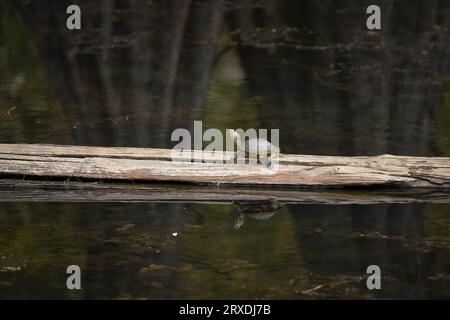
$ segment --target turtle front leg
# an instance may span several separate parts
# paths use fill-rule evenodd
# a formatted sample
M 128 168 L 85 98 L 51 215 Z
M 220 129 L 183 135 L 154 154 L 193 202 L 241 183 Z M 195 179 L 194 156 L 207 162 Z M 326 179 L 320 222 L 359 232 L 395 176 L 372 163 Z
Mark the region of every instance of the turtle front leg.
M 267 166 L 268 167 L 269 167 L 273 164 L 273 160 L 271 156 L 270 155 L 266 157 L 262 157 L 258 156 L 258 159 L 259 163 L 260 163 Z
M 273 157 L 269 157 L 268 159 L 267 157 L 267 167 L 271 169 L 274 167 L 274 162 L 272 158 Z

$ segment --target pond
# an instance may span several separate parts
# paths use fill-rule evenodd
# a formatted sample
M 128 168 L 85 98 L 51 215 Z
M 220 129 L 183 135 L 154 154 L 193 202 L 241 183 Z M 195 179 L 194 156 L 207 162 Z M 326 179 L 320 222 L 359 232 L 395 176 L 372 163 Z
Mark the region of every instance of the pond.
M 286 205 L 269 219 L 262 221 L 247 217 L 238 230 L 233 227 L 240 213 L 234 205 L 148 203 L 124 204 L 112 203 L 1 203 L 0 208 L 0 298 L 56 298 L 211 299 L 280 299 L 353 298 L 448 298 L 450 291 L 450 214 L 450 205 Z M 382 290 L 369 291 L 366 286 L 366 268 L 374 263 L 382 269 Z M 74 264 L 80 266 L 82 273 L 82 291 L 66 289 L 66 267 Z
M 67 30 L 66 23 L 68 1 L 34 0 L 23 2 L 0 1 L 0 143 L 31 143 L 172 148 L 171 133 L 178 128 L 192 129 L 195 120 L 202 120 L 204 128 L 279 128 L 281 152 L 323 155 L 381 155 L 450 156 L 450 33 L 450 4 L 439 1 L 378 1 L 383 17 L 382 31 L 368 31 L 365 26 L 367 1 L 320 2 L 287 0 L 278 2 L 198 1 L 77 1 L 82 11 L 82 30 Z M 412 298 L 450 298 L 450 204 L 430 203 L 352 205 L 332 204 L 286 204 L 264 220 L 247 215 L 240 220 L 240 208 L 236 204 L 186 203 L 61 202 L 7 201 L 0 198 L 0 298 L 229 299 Z M 66 290 L 66 266 L 76 264 L 82 269 L 82 290 Z M 376 264 L 382 269 L 382 290 L 367 290 L 367 266 Z

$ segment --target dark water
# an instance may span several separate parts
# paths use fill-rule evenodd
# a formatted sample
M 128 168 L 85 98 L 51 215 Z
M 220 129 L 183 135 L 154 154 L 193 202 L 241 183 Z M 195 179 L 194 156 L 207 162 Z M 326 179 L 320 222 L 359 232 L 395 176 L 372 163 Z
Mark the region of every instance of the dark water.
M 0 298 L 187 298 L 260 298 L 448 298 L 450 291 L 450 205 L 392 205 L 348 206 L 294 205 L 284 207 L 269 220 L 263 221 L 247 218 L 242 226 L 236 231 L 233 226 L 239 212 L 231 205 L 135 204 L 93 204 L 71 203 L 59 204 L 3 203 L 0 207 Z M 65 286 L 67 265 L 78 264 L 83 271 L 82 277 L 83 291 L 70 292 Z M 382 290 L 370 292 L 366 286 L 366 267 L 377 263 L 382 271 Z M 312 292 L 307 291 L 319 285 L 325 286 Z M 4 266 L 17 268 L 12 271 Z
M 341 155 L 366 155 L 386 153 L 427 156 L 450 156 L 450 38 L 450 4 L 445 1 L 378 1 L 382 11 L 382 32 L 367 32 L 365 10 L 371 1 L 250 1 L 244 5 L 236 1 L 7 1 L 0 1 L 0 143 L 48 143 L 111 146 L 173 147 L 169 137 L 176 127 L 192 128 L 194 120 L 203 120 L 203 128 L 279 128 L 281 151 L 291 153 Z M 80 203 L 0 203 L 0 297 L 5 298 L 324 298 L 450 298 L 450 205 L 439 204 L 381 205 L 359 206 L 287 205 L 265 222 L 247 218 L 239 230 L 233 228 L 239 210 L 232 205 Z M 83 270 L 83 291 L 76 292 L 65 290 L 66 266 L 77 263 Z M 70 31 L 65 28 L 65 8 L 75 2 L 82 8 L 82 31 Z M 382 291 L 368 291 L 365 285 L 365 269 L 372 263 L 382 268 Z

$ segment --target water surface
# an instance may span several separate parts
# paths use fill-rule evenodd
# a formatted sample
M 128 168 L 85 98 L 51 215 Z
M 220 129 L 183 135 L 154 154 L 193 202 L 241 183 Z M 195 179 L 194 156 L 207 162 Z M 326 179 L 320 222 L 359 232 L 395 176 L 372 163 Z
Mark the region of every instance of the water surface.
M 104 146 L 173 147 L 170 136 L 174 128 L 192 128 L 194 120 L 202 120 L 204 128 L 280 128 L 280 149 L 288 154 L 371 155 L 387 153 L 422 156 L 450 156 L 449 43 L 450 3 L 443 1 L 377 1 L 382 10 L 382 32 L 369 32 L 365 27 L 367 1 L 305 1 L 289 0 L 273 2 L 202 1 L 77 1 L 83 12 L 82 31 L 70 31 L 65 28 L 65 8 L 73 2 L 52 0 L 10 1 L 0 1 L 0 143 L 47 143 Z M 0 298 L 238 298 L 449 298 L 450 205 L 446 204 L 314 205 L 285 205 L 269 220 L 260 221 L 247 217 L 237 231 L 234 226 L 240 210 L 234 205 L 172 203 L 60 203 L 4 202 L 0 202 Z M 76 292 L 65 289 L 66 266 L 77 263 L 83 269 L 83 290 Z M 382 268 L 382 291 L 369 291 L 365 286 L 366 267 L 375 263 Z
M 261 221 L 247 217 L 239 229 L 235 231 L 234 224 L 239 214 L 236 206 L 230 205 L 187 204 L 49 203 L 2 203 L 0 209 L 0 298 L 117 298 L 160 299 L 165 298 L 238 299 L 391 298 L 448 298 L 450 291 L 450 205 L 288 205 L 283 207 L 269 220 Z M 82 272 L 82 291 L 70 291 L 66 289 L 66 267 L 72 264 L 80 265 Z M 366 267 L 372 264 L 380 265 L 382 272 L 382 291 L 369 291 L 366 286 Z

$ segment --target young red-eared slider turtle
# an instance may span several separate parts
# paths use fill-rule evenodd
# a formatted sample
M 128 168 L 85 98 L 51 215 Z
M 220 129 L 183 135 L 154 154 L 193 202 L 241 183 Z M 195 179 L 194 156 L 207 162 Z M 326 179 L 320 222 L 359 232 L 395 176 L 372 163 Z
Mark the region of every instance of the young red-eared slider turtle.
M 260 138 L 253 138 L 246 140 L 244 144 L 242 140 L 236 130 L 231 129 L 230 134 L 237 146 L 238 150 L 245 153 L 245 158 L 253 158 L 269 160 L 269 164 L 272 157 L 273 158 L 281 157 L 280 150 L 279 148 L 268 141 L 264 139 Z
M 260 220 L 261 221 L 270 219 L 282 206 L 277 201 L 275 198 L 269 198 L 268 200 L 246 201 L 233 201 L 233 204 L 237 205 L 239 209 L 240 214 L 235 222 L 234 229 L 239 229 L 244 223 L 246 216 L 256 220 Z

